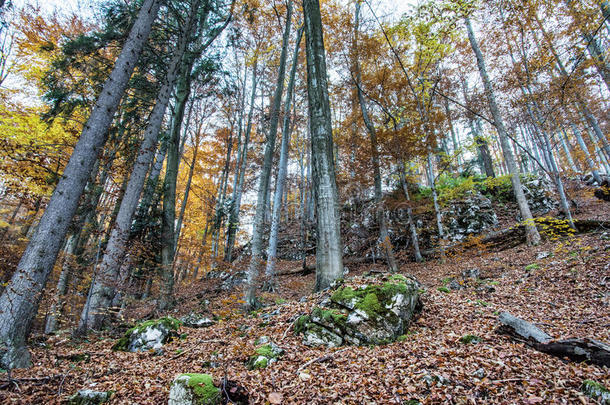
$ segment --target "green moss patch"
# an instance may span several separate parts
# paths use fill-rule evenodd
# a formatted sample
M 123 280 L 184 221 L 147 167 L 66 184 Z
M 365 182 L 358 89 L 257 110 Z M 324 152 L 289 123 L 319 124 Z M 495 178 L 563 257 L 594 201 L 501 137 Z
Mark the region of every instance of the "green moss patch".
M 177 319 L 170 317 L 164 317 L 154 320 L 150 320 L 139 323 L 133 327 L 127 330 L 123 336 L 113 345 L 112 350 L 117 351 L 127 351 L 130 343 L 131 337 L 134 332 L 141 333 L 145 332 L 147 328 L 151 327 L 155 327 L 161 325 L 168 329 L 173 331 L 177 331 L 183 323 Z
M 467 334 L 460 338 L 460 342 L 464 343 L 465 344 L 476 344 L 481 342 L 482 340 L 481 338 L 475 335 L 469 334 Z
M 388 311 L 380 302 L 389 302 L 395 296 L 399 294 L 407 295 L 412 289 L 403 281 L 401 282 L 387 282 L 381 285 L 370 285 L 356 289 L 348 286 L 337 289 L 331 297 L 331 301 L 341 307 L 359 309 L 365 313 L 371 318 L 377 318 L 385 315 Z
M 188 385 L 192 390 L 196 405 L 212 405 L 220 403 L 221 396 L 220 395 L 220 389 L 215 386 L 211 375 L 206 374 L 188 373 L 180 375 L 189 377 Z

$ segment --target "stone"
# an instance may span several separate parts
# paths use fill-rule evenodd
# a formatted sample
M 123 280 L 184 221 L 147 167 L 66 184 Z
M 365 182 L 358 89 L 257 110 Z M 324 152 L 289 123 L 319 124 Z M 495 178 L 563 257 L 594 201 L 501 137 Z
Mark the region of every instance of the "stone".
M 590 380 L 584 380 L 581 387 L 581 391 L 591 398 L 595 400 L 602 405 L 610 405 L 610 391 L 605 386 L 600 383 Z
M 467 269 L 462 272 L 462 278 L 465 279 L 479 279 L 480 277 L 480 270 L 477 268 L 469 268 L 471 269 Z
M 547 251 L 541 251 L 543 252 L 539 252 L 536 257 L 536 260 L 541 260 L 547 258 L 551 256 L 551 253 Z
M 82 389 L 84 390 L 80 390 L 68 399 L 68 405 L 96 405 L 105 403 L 109 402 L 113 394 L 113 391 L 97 391 L 86 389 Z
M 220 287 L 223 291 L 230 291 L 241 286 L 246 282 L 247 276 L 246 272 L 240 271 L 224 279 L 223 280 Z
M 466 192 L 463 198 L 451 202 L 444 216 L 447 227 L 447 233 L 448 237 L 455 241 L 464 240 L 467 236 L 481 233 L 485 230 L 497 224 L 498 220 L 490 199 L 476 191 L 471 190 Z
M 169 396 L 168 405 L 213 405 L 220 404 L 222 399 L 220 389 L 215 386 L 211 375 L 205 374 L 181 374 L 174 379 L 171 386 Z
M 284 349 L 278 346 L 267 336 L 262 336 L 257 339 L 254 344 L 258 346 L 255 350 L 255 353 L 250 356 L 248 361 L 246 364 L 249 369 L 262 369 L 279 360 L 284 355 Z
M 153 350 L 160 350 L 162 346 L 173 338 L 178 336 L 177 332 L 182 322 L 172 317 L 165 317 L 155 320 L 145 321 L 126 331 L 123 337 L 117 341 L 113 347 L 113 350 L 134 352 Z
M 196 328 L 201 328 L 211 326 L 215 324 L 215 321 L 201 314 L 197 313 L 191 313 L 188 315 L 184 316 L 179 319 L 185 327 Z
M 483 368 L 479 368 L 473 373 L 473 377 L 475 377 L 481 379 L 485 377 L 486 375 L 485 371 Z
M 347 344 L 357 345 L 380 344 L 390 343 L 398 339 L 407 330 L 411 320 L 421 308 L 419 293 L 420 286 L 415 280 L 409 279 L 401 275 L 392 275 L 390 280 L 381 285 L 373 284 L 354 287 L 350 286 L 343 286 L 334 291 L 326 307 L 315 307 L 309 315 L 301 316 L 295 323 L 294 329 L 296 334 L 303 333 L 303 344 L 310 346 L 320 346 L 335 347 Z

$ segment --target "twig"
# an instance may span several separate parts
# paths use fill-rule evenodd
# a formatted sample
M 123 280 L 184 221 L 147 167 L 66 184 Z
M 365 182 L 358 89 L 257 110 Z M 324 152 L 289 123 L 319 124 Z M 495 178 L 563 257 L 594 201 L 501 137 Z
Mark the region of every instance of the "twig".
M 299 318 L 300 317 L 296 317 L 289 325 L 284 332 L 280 341 L 283 341 L 286 337 L 288 333 L 292 328 L 293 326 Z
M 337 354 L 346 350 L 350 348 L 348 347 L 320 357 L 311 360 L 302 365 L 297 371 L 297 373 L 304 369 L 308 366 L 314 363 L 319 363 L 327 361 L 331 359 Z

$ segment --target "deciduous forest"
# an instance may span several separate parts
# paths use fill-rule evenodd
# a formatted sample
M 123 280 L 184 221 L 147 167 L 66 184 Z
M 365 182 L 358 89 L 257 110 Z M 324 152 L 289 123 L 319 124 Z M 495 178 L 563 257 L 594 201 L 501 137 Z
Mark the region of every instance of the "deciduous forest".
M 9 404 L 409 404 L 610 404 L 610 2 L 603 0 L 80 0 L 75 8 L 61 1 L 0 0 L 0 402 Z

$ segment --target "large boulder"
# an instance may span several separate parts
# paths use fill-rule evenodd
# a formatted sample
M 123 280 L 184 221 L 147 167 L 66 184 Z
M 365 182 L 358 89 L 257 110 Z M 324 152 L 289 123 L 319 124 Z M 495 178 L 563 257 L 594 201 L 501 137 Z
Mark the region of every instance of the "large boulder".
M 169 396 L 168 405 L 213 405 L 220 404 L 221 400 L 221 390 L 215 386 L 212 376 L 205 374 L 196 374 L 181 374 L 174 379 L 171 386 Z
M 331 295 L 327 308 L 319 307 L 314 308 L 310 314 L 300 317 L 295 324 L 295 333 L 303 333 L 303 343 L 310 346 L 324 345 L 330 347 L 334 347 L 347 344 L 359 345 L 382 344 L 392 342 L 405 333 L 412 318 L 421 308 L 419 282 L 400 275 L 395 275 L 383 284 L 371 284 L 358 287 L 345 286 L 338 289 Z
M 454 240 L 461 240 L 470 235 L 482 233 L 485 230 L 492 227 L 498 223 L 498 219 L 490 199 L 473 190 L 465 192 L 464 197 L 458 200 L 452 201 L 446 213 L 446 219 L 448 232 L 448 236 Z
M 126 331 L 123 337 L 117 341 L 113 347 L 114 350 L 123 351 L 135 352 L 153 350 L 158 350 L 166 343 L 177 336 L 177 331 L 182 324 L 179 320 L 169 317 L 166 317 L 155 320 L 151 320 L 143 322 Z

